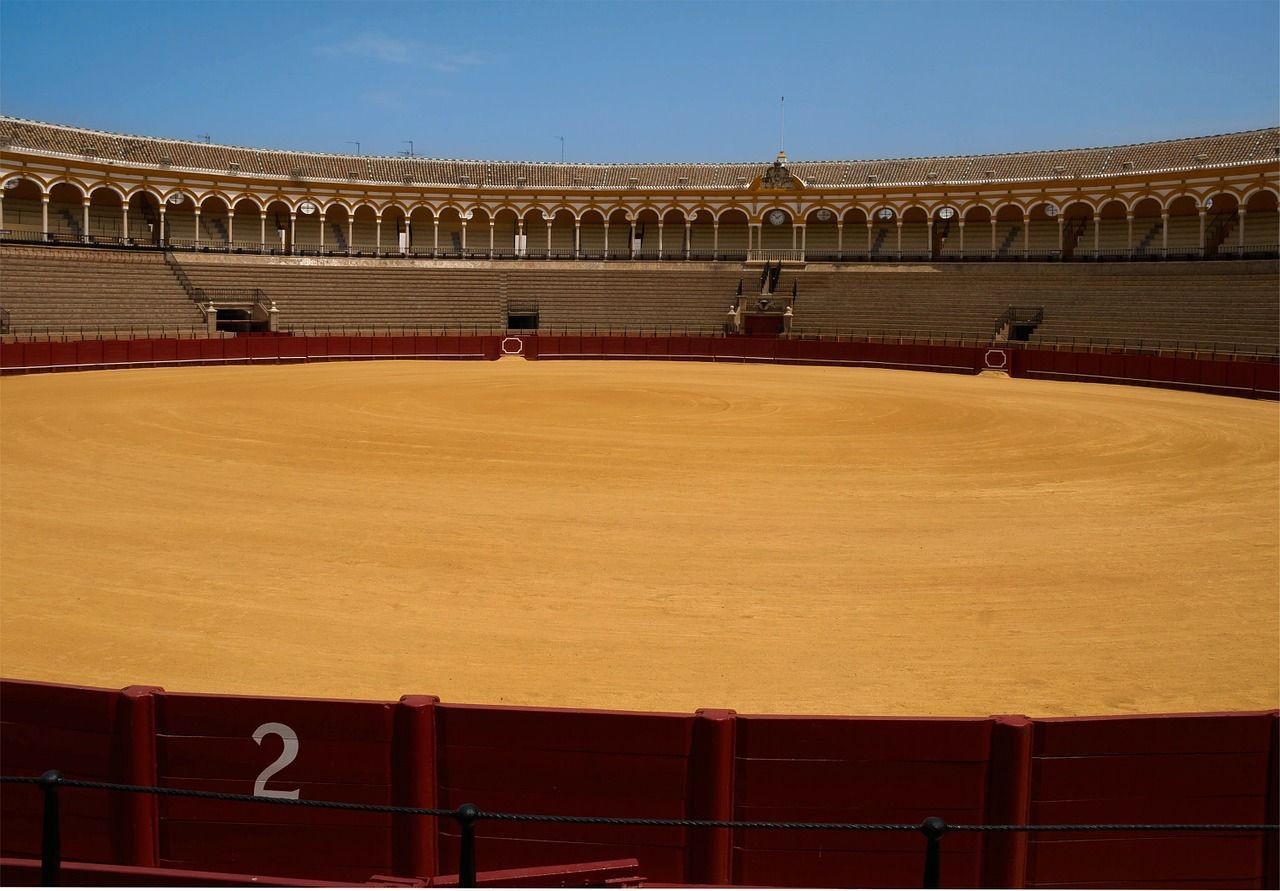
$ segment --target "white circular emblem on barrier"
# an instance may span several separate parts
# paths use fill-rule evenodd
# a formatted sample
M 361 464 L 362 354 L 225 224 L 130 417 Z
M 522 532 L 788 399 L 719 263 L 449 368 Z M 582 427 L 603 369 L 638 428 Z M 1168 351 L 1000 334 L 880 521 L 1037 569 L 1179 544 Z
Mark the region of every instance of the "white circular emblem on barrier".
M 521 338 L 517 337 L 505 337 L 501 343 L 501 352 L 505 355 L 520 355 L 523 350 L 523 343 Z M 509 348 L 509 345 L 514 345 L 514 348 Z
M 984 357 L 984 362 L 986 367 L 996 369 L 1003 369 L 1007 367 L 1008 357 L 1004 350 L 991 349 L 987 351 Z M 999 361 L 993 361 L 994 356 Z

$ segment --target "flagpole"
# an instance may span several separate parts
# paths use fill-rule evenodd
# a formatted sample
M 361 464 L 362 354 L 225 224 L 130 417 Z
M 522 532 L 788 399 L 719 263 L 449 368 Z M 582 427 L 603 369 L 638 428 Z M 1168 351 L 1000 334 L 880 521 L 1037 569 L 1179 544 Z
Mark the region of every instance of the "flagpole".
M 780 96 L 780 152 L 785 152 L 785 96 Z

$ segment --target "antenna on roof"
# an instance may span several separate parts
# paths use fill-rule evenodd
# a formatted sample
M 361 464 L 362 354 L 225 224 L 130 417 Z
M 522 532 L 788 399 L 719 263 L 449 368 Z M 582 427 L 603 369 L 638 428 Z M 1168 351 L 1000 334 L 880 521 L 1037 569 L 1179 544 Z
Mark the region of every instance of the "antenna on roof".
M 354 144 L 357 149 L 357 156 L 361 156 L 361 143 L 358 141 L 347 141 L 347 144 Z
M 780 96 L 780 143 L 779 145 L 780 153 L 784 153 L 785 149 L 785 96 Z
M 202 134 L 197 134 L 197 138 L 202 140 L 204 143 L 208 144 L 211 138 L 210 134 L 206 133 Z
M 405 143 L 409 145 L 409 149 L 400 153 L 405 156 L 410 158 L 415 157 L 414 148 L 414 144 L 413 140 L 402 140 L 402 143 Z

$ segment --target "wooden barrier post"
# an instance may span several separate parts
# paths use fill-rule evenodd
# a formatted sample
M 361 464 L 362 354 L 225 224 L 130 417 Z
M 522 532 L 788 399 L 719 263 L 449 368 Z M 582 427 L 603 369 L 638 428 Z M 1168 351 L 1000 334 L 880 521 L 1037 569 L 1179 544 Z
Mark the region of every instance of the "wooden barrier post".
M 1280 711 L 1271 715 L 1271 729 L 1266 812 L 1266 822 L 1270 824 L 1280 823 L 1280 791 L 1277 787 L 1280 777 Z M 1264 887 L 1275 888 L 1280 887 L 1280 836 L 1273 832 L 1264 833 Z
M 1030 795 L 1033 723 L 1029 718 L 1019 715 L 994 716 L 989 761 L 989 775 L 984 824 L 1028 825 L 1030 816 Z M 1029 841 L 1027 832 L 983 833 L 981 852 L 981 874 L 983 887 L 1021 888 L 1025 886 L 1027 857 Z
M 438 697 L 408 695 L 401 698 L 395 709 L 392 749 L 393 801 L 398 807 L 437 808 L 437 778 L 436 707 L 439 701 Z M 402 876 L 432 877 L 438 874 L 439 859 L 438 848 L 439 831 L 437 818 L 421 816 L 397 816 L 393 818 L 392 860 L 396 874 Z
M 699 709 L 694 716 L 689 764 L 689 795 L 687 812 L 690 819 L 711 820 L 733 820 L 733 787 L 735 750 L 736 712 L 732 710 Z M 686 882 L 692 884 L 723 885 L 732 884 L 732 861 L 733 833 L 726 829 L 691 829 L 687 835 Z
M 122 732 L 119 736 L 124 746 L 124 782 L 131 785 L 157 786 L 157 761 L 155 693 L 163 693 L 163 688 L 152 686 L 130 686 L 121 691 L 119 710 Z M 131 866 L 154 867 L 159 866 L 159 800 L 156 795 L 117 793 L 117 806 L 122 817 L 115 822 L 118 830 L 116 851 L 120 862 Z

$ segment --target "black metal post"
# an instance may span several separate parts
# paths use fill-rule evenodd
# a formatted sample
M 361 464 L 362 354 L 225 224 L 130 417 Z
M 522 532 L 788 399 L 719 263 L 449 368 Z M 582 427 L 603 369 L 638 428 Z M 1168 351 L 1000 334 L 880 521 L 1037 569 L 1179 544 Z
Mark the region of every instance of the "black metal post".
M 940 841 L 947 828 L 945 821 L 937 817 L 927 817 L 921 825 L 920 830 L 926 839 L 926 851 L 922 887 L 926 889 L 940 889 Z
M 475 824 L 479 808 L 472 804 L 463 804 L 456 811 L 454 817 L 459 824 L 460 834 L 459 867 L 458 886 L 472 888 L 476 886 Z
M 56 770 L 48 770 L 39 778 L 39 786 L 44 794 L 42 843 L 41 854 L 41 886 L 52 887 L 60 886 L 60 868 L 61 850 L 60 827 L 60 810 L 58 790 L 63 774 Z

